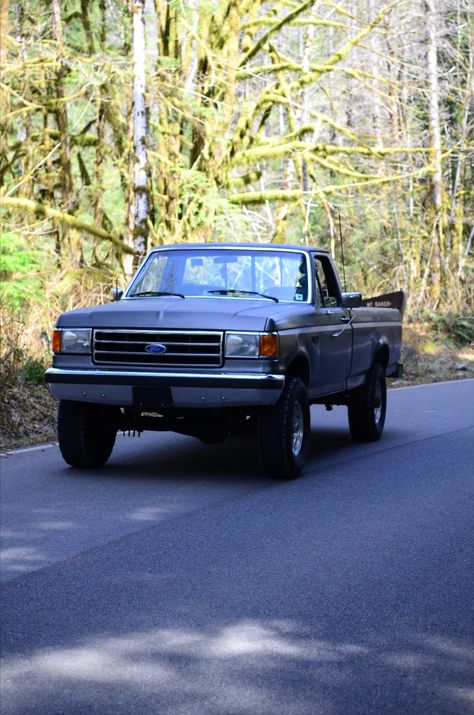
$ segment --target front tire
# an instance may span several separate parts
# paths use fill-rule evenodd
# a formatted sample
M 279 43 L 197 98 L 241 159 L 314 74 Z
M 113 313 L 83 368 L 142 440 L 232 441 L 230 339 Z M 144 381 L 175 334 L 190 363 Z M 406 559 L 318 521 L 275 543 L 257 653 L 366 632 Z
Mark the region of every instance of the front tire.
M 117 429 L 117 422 L 115 414 L 112 410 L 107 410 L 99 405 L 71 401 L 61 400 L 59 404 L 58 415 L 58 435 L 59 447 L 63 458 L 71 467 L 94 468 L 102 466 L 106 463 L 112 452 L 116 437 Z
M 309 404 L 305 385 L 301 379 L 295 377 L 288 379 L 277 404 L 270 408 L 266 408 L 258 414 L 257 427 L 257 444 L 260 463 L 264 471 L 268 476 L 282 479 L 295 479 L 303 469 L 309 447 L 310 421 Z
M 381 437 L 384 426 L 386 411 L 386 388 L 385 369 L 378 363 L 374 363 L 367 375 L 364 385 L 356 390 L 351 394 L 348 406 L 348 415 L 350 431 L 353 438 L 359 441 L 366 442 L 376 441 Z

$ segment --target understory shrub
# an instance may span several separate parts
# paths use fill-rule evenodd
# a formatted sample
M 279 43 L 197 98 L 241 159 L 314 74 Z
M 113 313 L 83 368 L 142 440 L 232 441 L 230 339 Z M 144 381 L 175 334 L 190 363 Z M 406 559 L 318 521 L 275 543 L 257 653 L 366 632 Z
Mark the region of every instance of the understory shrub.
M 447 345 L 453 347 L 469 345 L 474 345 L 474 315 L 449 313 L 445 314 L 439 314 L 431 311 L 426 313 L 426 317 L 437 334 L 444 337 Z

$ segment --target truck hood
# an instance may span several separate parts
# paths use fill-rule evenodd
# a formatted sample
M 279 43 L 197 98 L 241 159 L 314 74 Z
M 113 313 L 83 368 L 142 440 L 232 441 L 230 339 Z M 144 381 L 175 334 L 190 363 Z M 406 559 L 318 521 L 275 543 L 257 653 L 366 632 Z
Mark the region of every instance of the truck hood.
M 269 331 L 289 329 L 308 324 L 310 319 L 314 314 L 314 308 L 309 304 L 285 303 L 279 304 L 269 300 L 260 300 L 233 298 L 203 298 L 155 297 L 154 298 L 126 299 L 95 307 L 74 310 L 62 314 L 57 323 L 58 328 L 75 327 L 130 329 L 222 330 L 246 330 Z

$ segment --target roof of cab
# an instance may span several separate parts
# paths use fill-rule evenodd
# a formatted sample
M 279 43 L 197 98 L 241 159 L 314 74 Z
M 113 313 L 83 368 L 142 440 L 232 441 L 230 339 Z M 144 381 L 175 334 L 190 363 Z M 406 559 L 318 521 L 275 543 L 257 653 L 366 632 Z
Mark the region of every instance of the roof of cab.
M 288 249 L 306 252 L 315 252 L 327 254 L 330 252 L 326 249 L 321 247 L 292 244 L 281 244 L 250 242 L 201 243 L 191 243 L 169 244 L 153 247 L 151 251 L 166 249 L 178 250 L 183 249 L 201 248 L 208 249 L 229 248 L 244 249 L 248 248 L 271 249 L 275 250 Z

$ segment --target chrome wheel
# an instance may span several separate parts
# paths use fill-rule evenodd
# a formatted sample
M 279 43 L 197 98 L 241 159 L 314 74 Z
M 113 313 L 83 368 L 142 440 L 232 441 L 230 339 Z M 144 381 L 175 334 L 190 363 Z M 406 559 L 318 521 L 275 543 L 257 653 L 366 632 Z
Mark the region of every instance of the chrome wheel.
M 300 453 L 303 442 L 304 434 L 304 414 L 300 403 L 297 400 L 294 404 L 292 416 L 292 423 L 291 442 L 293 455 L 296 456 Z
M 375 389 L 374 400 L 374 419 L 376 424 L 379 424 L 381 419 L 382 413 L 382 386 L 380 381 L 378 381 Z

